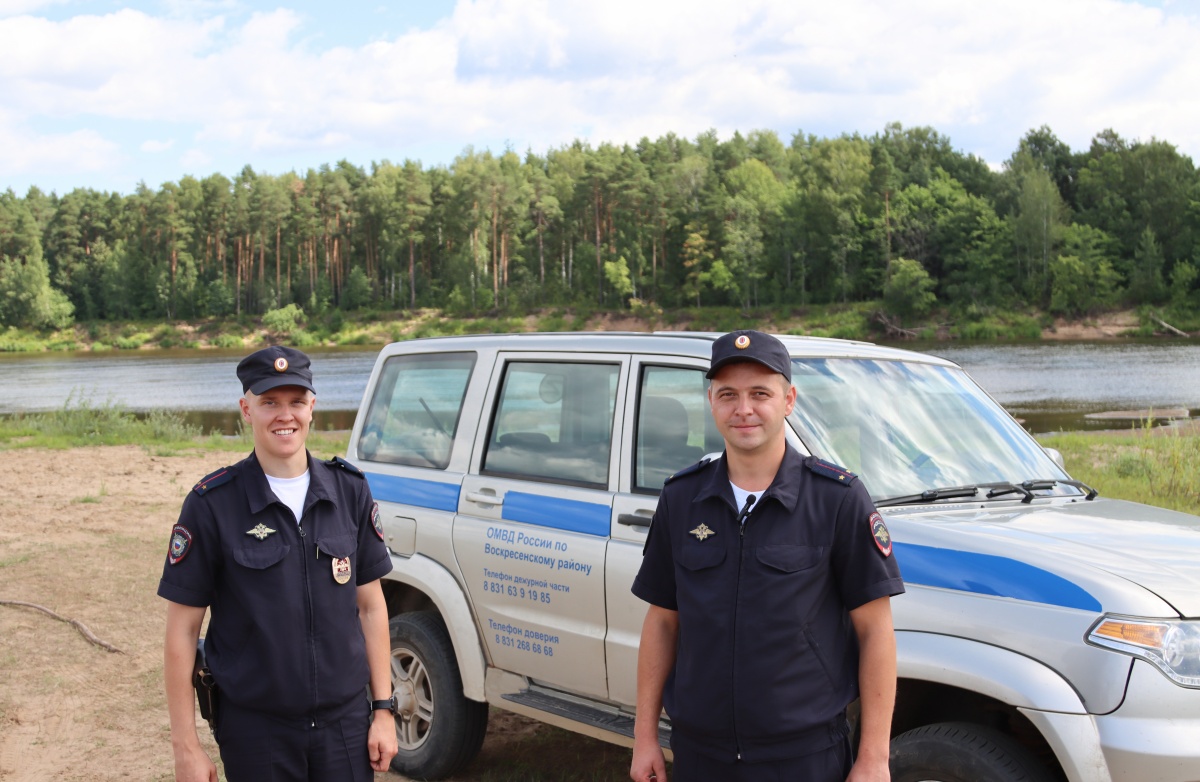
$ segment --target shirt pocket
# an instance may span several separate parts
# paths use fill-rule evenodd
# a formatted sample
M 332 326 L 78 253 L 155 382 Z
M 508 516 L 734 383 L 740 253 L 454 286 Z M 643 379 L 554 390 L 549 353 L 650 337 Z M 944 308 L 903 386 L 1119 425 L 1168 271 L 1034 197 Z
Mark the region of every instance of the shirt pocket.
M 758 560 L 769 571 L 777 571 L 781 573 L 795 573 L 813 568 L 822 561 L 824 548 L 820 547 L 801 545 L 778 544 L 757 547 L 756 556 Z
M 323 536 L 317 539 L 317 547 L 319 551 L 331 557 L 340 559 L 351 558 L 357 549 L 357 536 L 347 534 Z
M 691 545 L 684 545 L 678 556 L 676 574 L 676 597 L 680 613 L 685 616 L 710 617 L 718 607 L 727 605 L 732 594 L 733 579 L 728 572 L 726 548 L 720 545 L 706 544 L 693 541 Z
M 686 570 L 695 572 L 717 567 L 726 559 L 726 551 L 724 547 L 718 546 L 705 546 L 701 544 L 685 546 L 680 553 L 680 565 Z
M 235 562 L 246 568 L 254 570 L 265 570 L 282 561 L 290 551 L 290 544 L 271 546 L 248 546 L 233 549 L 232 554 Z

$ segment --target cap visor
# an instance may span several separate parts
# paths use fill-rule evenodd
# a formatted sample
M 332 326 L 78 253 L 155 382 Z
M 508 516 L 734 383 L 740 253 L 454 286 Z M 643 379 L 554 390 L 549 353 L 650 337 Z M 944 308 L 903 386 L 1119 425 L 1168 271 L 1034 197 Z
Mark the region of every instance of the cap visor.
M 299 378 L 285 376 L 263 379 L 246 390 L 256 395 L 260 395 L 268 391 L 279 387 L 292 386 L 306 389 L 314 394 L 317 393 L 312 385 Z

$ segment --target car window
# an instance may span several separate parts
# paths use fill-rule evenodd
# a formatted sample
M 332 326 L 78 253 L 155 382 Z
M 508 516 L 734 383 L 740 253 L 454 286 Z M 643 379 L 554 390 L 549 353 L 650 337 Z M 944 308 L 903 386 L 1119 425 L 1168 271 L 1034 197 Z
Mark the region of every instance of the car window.
M 667 477 L 696 462 L 707 453 L 723 450 L 723 442 L 712 421 L 706 394 L 707 384 L 703 370 L 698 369 L 660 366 L 645 366 L 642 371 L 638 394 L 638 416 L 634 463 L 634 491 L 658 493 Z
M 619 365 L 591 363 L 511 362 L 506 366 L 498 404 L 492 421 L 483 467 L 485 472 L 602 487 L 607 485 Z
M 359 438 L 358 455 L 361 459 L 397 464 L 443 469 L 448 465 L 467 387 L 475 360 L 475 353 L 421 354 L 392 357 L 385 362 Z
M 972 382 L 961 369 L 920 362 L 842 358 L 792 358 L 793 379 L 798 395 L 791 419 L 797 432 L 813 452 L 860 474 L 874 498 L 915 494 L 938 487 L 1067 478 L 1039 445 L 1003 409 Z M 1063 494 L 1079 493 L 1078 489 L 1062 483 L 1052 491 Z

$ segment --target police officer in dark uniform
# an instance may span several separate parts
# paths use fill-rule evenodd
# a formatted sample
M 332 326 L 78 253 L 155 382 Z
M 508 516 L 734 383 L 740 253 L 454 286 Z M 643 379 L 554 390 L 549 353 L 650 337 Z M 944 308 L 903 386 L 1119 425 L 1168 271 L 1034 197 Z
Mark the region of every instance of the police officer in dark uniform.
M 362 474 L 345 460 L 313 460 L 305 447 L 315 401 L 309 358 L 288 347 L 269 347 L 242 359 L 236 371 L 245 391 L 240 403 L 243 419 L 253 430 L 254 451 L 245 460 L 204 477 L 188 494 L 172 534 L 158 594 L 168 600 L 164 671 L 177 781 L 217 780 L 216 767 L 200 746 L 195 724 L 192 679 L 198 635 L 207 608 L 212 610 L 204 647 L 218 696 L 215 734 L 229 782 L 367 782 L 386 769 L 398 749 L 393 710 L 387 609 L 379 580 L 392 568 L 375 504 Z
M 672 722 L 673 774 L 677 781 L 887 782 L 890 730 L 896 685 L 896 663 L 890 597 L 904 591 L 886 527 L 857 476 L 813 457 L 804 457 L 785 443 L 784 425 L 796 398 L 788 352 L 777 338 L 755 331 L 738 331 L 720 337 L 713 343 L 709 393 L 712 416 L 727 446 L 721 458 L 682 470 L 665 484 L 648 536 L 644 559 L 632 591 L 650 604 L 640 639 L 634 755 L 630 775 L 635 782 L 666 781 L 664 758 L 658 743 L 658 717 L 664 705 Z M 854 700 L 862 698 L 858 758 L 852 760 L 846 711 Z

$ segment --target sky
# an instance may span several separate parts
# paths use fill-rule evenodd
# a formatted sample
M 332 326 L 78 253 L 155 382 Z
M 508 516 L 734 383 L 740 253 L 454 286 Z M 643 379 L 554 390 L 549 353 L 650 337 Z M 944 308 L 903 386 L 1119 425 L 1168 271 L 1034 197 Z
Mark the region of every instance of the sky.
M 1127 140 L 1165 139 L 1194 160 L 1200 159 L 1200 8 L 1198 0 L 824 0 L 397 0 L 387 4 L 321 0 L 0 0 L 0 188 L 23 196 L 31 186 L 63 194 L 79 186 L 129 194 L 142 182 L 154 189 L 185 176 L 234 175 L 247 164 L 260 173 L 281 174 L 345 160 L 365 168 L 382 159 L 448 166 L 466 148 L 539 153 L 574 142 L 623 144 L 672 133 L 689 138 L 712 129 L 724 140 L 737 131 L 774 130 L 786 144 L 798 132 L 823 137 L 881 133 L 889 122 L 933 127 L 957 148 L 1000 168 L 1029 130 L 1046 125 L 1074 150 L 1087 150 L 1093 136 L 1110 127 Z

